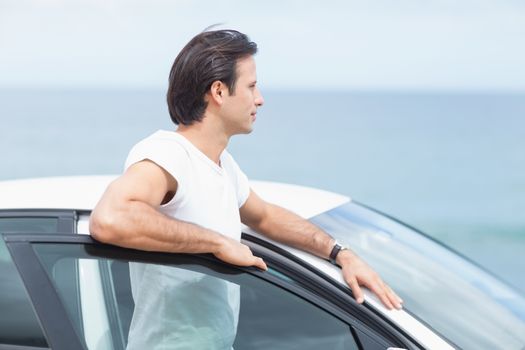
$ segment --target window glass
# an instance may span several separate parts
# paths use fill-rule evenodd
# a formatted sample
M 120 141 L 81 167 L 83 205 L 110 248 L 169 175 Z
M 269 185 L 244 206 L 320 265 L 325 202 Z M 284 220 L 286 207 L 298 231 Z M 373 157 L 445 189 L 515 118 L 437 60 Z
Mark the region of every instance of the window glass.
M 47 343 L 39 324 L 31 303 L 22 281 L 12 261 L 4 241 L 0 238 L 0 344 L 5 344 L 38 347 L 47 347 Z
M 322 228 L 344 245 L 348 246 L 367 261 L 404 300 L 404 308 L 415 314 L 437 331 L 462 348 L 469 349 L 523 349 L 525 342 L 525 301 L 523 297 L 478 267 L 410 228 L 355 203 L 350 202 L 313 218 L 311 221 Z
M 187 255 L 148 254 L 163 259 L 161 264 L 137 262 L 119 256 L 111 255 L 111 248 L 77 245 L 34 244 L 34 249 L 62 295 L 57 266 L 78 264 L 80 273 L 80 309 L 70 310 L 72 314 L 82 312 L 82 325 L 77 325 L 77 329 L 85 341 L 88 349 L 148 349 L 152 348 L 189 349 L 272 349 L 278 348 L 293 349 L 358 349 L 349 325 L 327 312 L 290 292 L 264 280 L 223 265 Z
M 41 217 L 0 217 L 0 233 L 57 233 L 58 220 L 57 218 Z

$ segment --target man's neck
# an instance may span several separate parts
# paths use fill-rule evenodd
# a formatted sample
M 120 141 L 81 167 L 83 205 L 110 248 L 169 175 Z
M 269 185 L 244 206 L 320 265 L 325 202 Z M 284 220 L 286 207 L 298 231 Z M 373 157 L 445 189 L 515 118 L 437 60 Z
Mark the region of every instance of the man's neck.
M 229 141 L 229 137 L 223 133 L 219 132 L 214 128 L 211 128 L 207 125 L 203 123 L 196 123 L 189 126 L 180 125 L 177 130 L 177 133 L 181 134 L 203 153 L 214 162 L 220 166 L 220 156 L 225 148 L 226 148 Z

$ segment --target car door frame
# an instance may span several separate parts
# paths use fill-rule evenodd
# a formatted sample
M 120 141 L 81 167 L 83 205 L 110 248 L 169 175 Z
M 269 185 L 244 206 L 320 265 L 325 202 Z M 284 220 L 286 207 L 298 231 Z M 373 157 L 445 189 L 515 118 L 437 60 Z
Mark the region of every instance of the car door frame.
M 53 218 L 57 219 L 57 233 L 62 233 L 66 234 L 73 233 L 77 233 L 76 223 L 78 218 L 77 211 L 70 209 L 32 209 L 29 208 L 25 209 L 0 209 L 0 219 L 9 218 Z M 1 234 L 6 232 L 0 232 Z
M 293 277 L 300 285 L 287 284 L 281 279 L 252 267 L 233 267 L 235 268 L 255 276 L 297 295 L 345 322 L 361 348 L 370 342 L 376 342 L 377 348 L 395 346 L 410 349 L 419 349 L 423 348 L 413 338 L 388 320 L 380 317 L 370 306 L 358 304 L 349 293 L 320 275 L 309 266 L 281 249 L 251 236 L 243 234 L 243 242 L 249 245 L 253 252 L 264 259 L 270 267 Z M 167 253 L 156 253 L 133 250 L 99 243 L 87 235 L 69 234 L 43 234 L 4 234 L 3 237 L 17 267 L 39 318 L 50 347 L 56 349 L 86 348 L 83 342 L 75 331 L 67 312 L 44 268 L 32 247 L 34 243 L 52 243 L 88 244 L 106 248 L 120 256 L 133 260 L 139 258 L 145 262 L 166 263 L 174 255 Z M 212 254 L 191 254 L 191 256 L 207 260 L 211 263 L 232 267 L 217 259 Z

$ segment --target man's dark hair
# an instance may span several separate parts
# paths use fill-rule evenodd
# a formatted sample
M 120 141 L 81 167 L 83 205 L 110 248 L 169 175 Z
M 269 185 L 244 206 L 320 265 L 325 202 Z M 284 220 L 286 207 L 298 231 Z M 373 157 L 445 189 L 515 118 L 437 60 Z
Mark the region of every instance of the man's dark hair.
M 169 85 L 167 96 L 169 111 L 172 121 L 176 124 L 190 125 L 195 122 L 202 120 L 207 104 L 204 98 L 214 81 L 220 81 L 227 85 L 230 94 L 234 94 L 237 77 L 236 72 L 236 64 L 239 59 L 255 54 L 258 46 L 244 34 L 234 30 L 218 30 L 216 31 L 205 31 L 196 36 L 184 47 L 175 60 L 169 76 Z

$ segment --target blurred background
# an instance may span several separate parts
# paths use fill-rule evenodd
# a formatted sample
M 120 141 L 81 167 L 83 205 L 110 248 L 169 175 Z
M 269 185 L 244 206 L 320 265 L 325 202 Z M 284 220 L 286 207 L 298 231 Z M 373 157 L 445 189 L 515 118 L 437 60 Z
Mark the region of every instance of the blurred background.
M 249 178 L 301 184 L 339 192 L 409 223 L 476 261 L 524 293 L 525 289 L 525 58 L 525 4 L 520 1 L 501 0 L 355 1 L 268 1 L 256 3 L 241 1 L 188 1 L 0 0 L 0 180 L 45 176 L 120 173 L 128 151 L 134 143 L 159 129 L 173 129 L 164 99 L 169 69 L 178 52 L 192 37 L 212 24 L 245 32 L 260 47 L 257 55 L 258 83 L 265 98 L 252 134 L 233 138 L 229 148 Z

